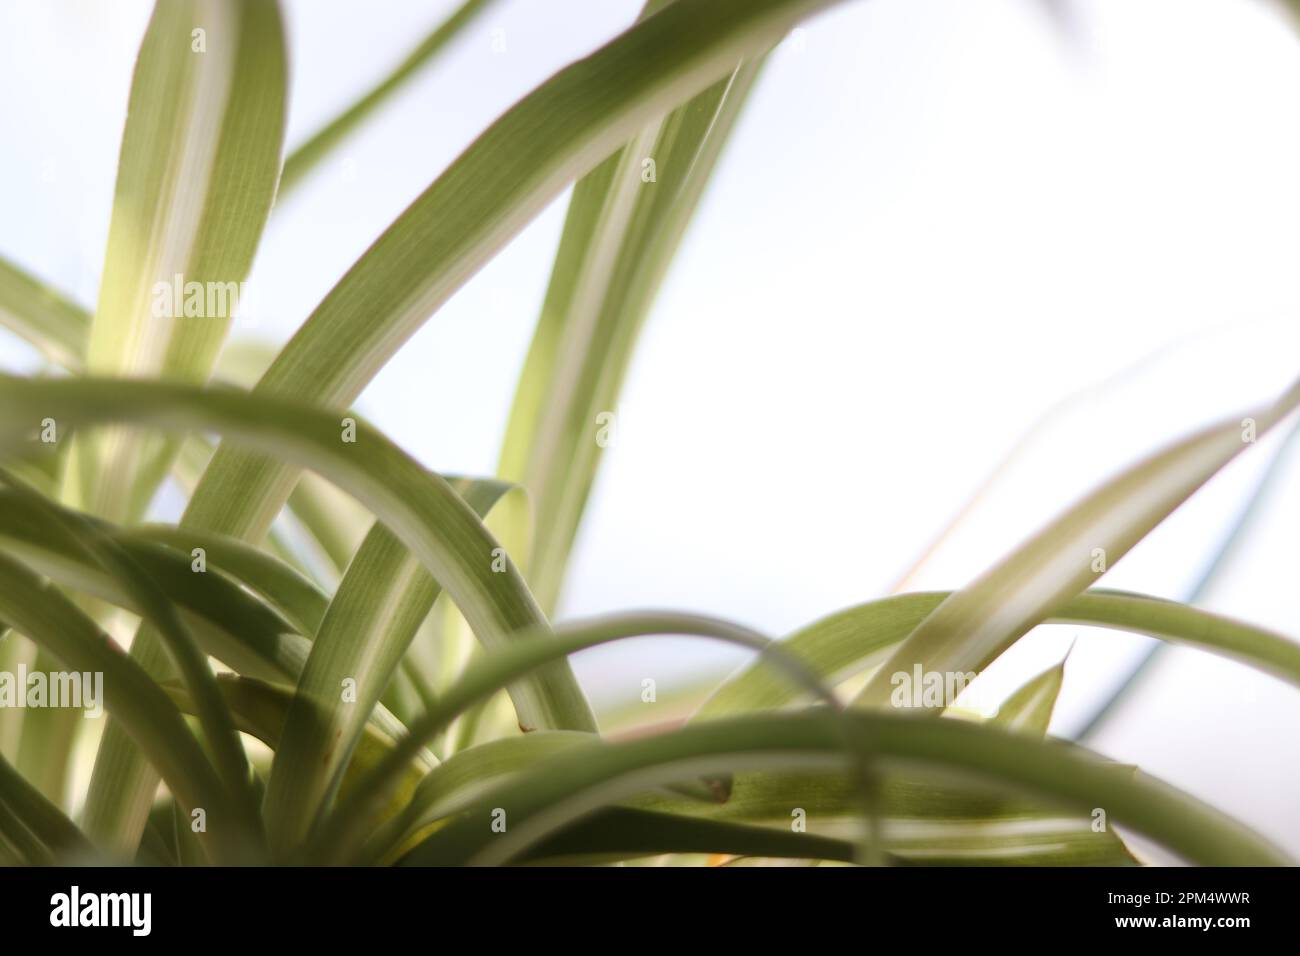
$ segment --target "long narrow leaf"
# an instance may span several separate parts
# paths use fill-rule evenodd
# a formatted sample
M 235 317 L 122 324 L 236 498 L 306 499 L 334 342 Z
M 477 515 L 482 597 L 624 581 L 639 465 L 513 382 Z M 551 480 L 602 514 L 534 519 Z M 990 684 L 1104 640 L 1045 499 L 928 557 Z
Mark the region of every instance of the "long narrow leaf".
M 25 635 L 57 656 L 66 666 L 84 673 L 103 675 L 104 705 L 123 725 L 187 810 L 205 809 L 209 825 L 203 841 L 214 860 L 239 860 L 248 849 L 237 842 L 239 815 L 225 789 L 174 705 L 145 672 L 68 600 L 21 565 L 0 554 L 0 616 Z
M 703 771 L 831 769 L 844 765 L 843 739 L 826 713 L 755 715 L 696 724 L 671 733 L 618 744 L 595 743 L 555 758 L 544 767 L 506 782 L 406 857 L 412 864 L 505 863 L 595 810 L 663 784 Z M 956 774 L 1051 803 L 1087 819 L 1095 808 L 1104 808 L 1108 820 L 1128 826 L 1192 862 L 1207 865 L 1287 865 L 1288 858 L 1253 832 L 1183 793 L 1126 768 L 1107 763 L 1072 745 L 1037 740 L 969 722 L 890 713 L 852 712 L 846 717 L 853 745 L 883 764 L 926 768 L 938 773 Z M 492 831 L 493 810 L 505 812 L 506 832 Z
M 576 186 L 539 323 L 519 384 L 501 456 L 501 476 L 524 484 L 536 500 L 537 520 L 534 589 L 546 609 L 555 605 L 572 544 L 605 444 L 596 440 L 603 427 L 617 429 L 600 416 L 616 414 L 618 396 L 644 317 L 758 74 L 761 60 L 752 60 L 642 132 L 639 137 L 586 176 Z
M 722 641 L 761 651 L 764 658 L 800 691 L 809 692 L 837 711 L 834 695 L 808 668 L 759 633 L 724 620 L 696 615 L 661 612 L 644 612 L 611 616 L 566 624 L 553 634 L 519 642 L 494 653 L 470 667 L 424 716 L 410 725 L 408 734 L 378 766 L 358 782 L 350 799 L 342 802 L 321 828 L 314 841 L 317 852 L 332 860 L 350 852 L 360 842 L 363 829 L 387 798 L 413 755 L 463 710 L 537 668 L 584 649 L 619 640 L 657 634 L 673 633 Z
M 0 256 L 0 323 L 36 347 L 50 362 L 71 370 L 78 370 L 82 366 L 90 323 L 89 312 Z
M 912 633 L 865 686 L 856 700 L 863 705 L 882 705 L 889 701 L 893 673 L 911 672 L 917 664 L 926 672 L 949 673 L 980 670 L 1023 634 L 1093 583 L 1151 530 L 1249 444 L 1246 437 L 1264 433 L 1300 405 L 1299 382 L 1271 406 L 1202 431 L 1124 471 L 1055 520 L 970 585 L 952 595 Z
M 33 423 L 48 415 L 84 424 L 126 422 L 170 431 L 211 430 L 319 472 L 366 504 L 401 539 L 449 592 L 488 648 L 507 644 L 514 632 L 548 627 L 520 575 L 471 508 L 446 481 L 424 469 L 366 423 L 343 426 L 335 416 L 298 405 L 228 390 L 204 390 L 182 385 L 85 379 L 74 381 L 31 381 L 0 376 L 0 449 L 24 443 Z M 559 681 L 534 681 L 518 689 L 516 703 L 524 725 L 592 729 L 594 725 L 587 703 L 571 678 Z M 355 426 L 355 442 L 345 442 L 342 436 Z M 569 673 L 566 664 L 557 673 Z
M 0 756 L 0 815 L 6 811 L 57 857 L 61 857 L 66 861 L 78 857 L 88 859 L 93 851 L 90 843 L 71 820 L 67 818 L 57 806 L 50 802 L 19 774 L 6 759 Z
M 390 530 L 376 523 L 347 570 L 320 627 L 289 712 L 266 793 L 266 814 L 274 848 L 288 852 L 305 837 L 322 803 L 328 803 L 339 784 L 369 714 L 377 703 L 442 589 Z M 503 482 L 458 482 L 458 490 L 482 519 L 511 487 Z
M 403 61 L 381 81 L 291 153 L 285 162 L 280 187 L 281 199 L 294 189 L 311 170 L 354 129 L 432 61 L 457 37 L 481 16 L 495 0 L 466 0 L 452 15 L 421 41 Z
M 163 0 L 156 5 L 139 53 L 128 107 L 102 283 L 84 364 L 94 374 L 157 376 L 197 382 L 205 381 L 224 337 L 268 215 L 278 179 L 285 118 L 286 65 L 281 17 L 275 0 Z M 101 434 L 91 446 L 77 446 L 71 479 L 77 482 L 75 503 L 115 521 L 139 516 L 162 475 L 169 452 L 158 442 L 117 430 Z
M 1052 622 L 1113 627 L 1167 640 L 1237 660 L 1300 687 L 1300 645 L 1284 636 L 1236 620 L 1166 600 L 1114 591 L 1090 590 L 1068 602 L 1048 619 Z M 951 592 L 920 592 L 876 600 L 826 617 L 782 641 L 783 648 L 828 682 L 836 683 L 875 664 L 950 596 Z M 749 666 L 736 673 L 698 711 L 701 718 L 782 706 L 793 700 L 796 692 L 760 667 Z
M 111 529 L 115 540 L 185 610 L 187 623 L 194 628 L 206 651 L 241 672 L 269 679 L 296 680 L 307 655 L 306 640 L 315 629 L 297 631 L 305 638 L 294 638 L 291 597 L 270 591 L 268 601 L 260 601 L 241 573 L 248 568 L 238 556 L 229 567 L 220 562 L 232 558 L 231 554 L 208 554 L 208 571 L 197 574 L 189 551 L 181 552 L 149 540 L 146 534 Z M 21 503 L 12 492 L 0 489 L 0 548 L 61 586 L 142 614 L 139 598 L 87 554 L 65 527 Z M 278 574 L 260 578 L 260 586 L 266 588 L 284 577 L 282 565 Z M 322 595 L 319 608 L 322 614 L 327 600 Z M 256 560 L 254 567 L 266 567 L 266 561 Z
M 168 595 L 127 551 L 94 523 L 45 499 L 41 495 L 14 482 L 0 470 L 0 481 L 17 493 L 28 508 L 46 514 L 76 538 L 84 552 L 115 578 L 163 635 L 173 662 L 197 704 L 196 711 L 207 742 L 236 806 L 242 811 L 237 823 L 244 831 L 240 836 L 241 841 L 259 839 L 260 822 L 250 788 L 248 762 L 232 718 L 219 691 L 207 660 Z

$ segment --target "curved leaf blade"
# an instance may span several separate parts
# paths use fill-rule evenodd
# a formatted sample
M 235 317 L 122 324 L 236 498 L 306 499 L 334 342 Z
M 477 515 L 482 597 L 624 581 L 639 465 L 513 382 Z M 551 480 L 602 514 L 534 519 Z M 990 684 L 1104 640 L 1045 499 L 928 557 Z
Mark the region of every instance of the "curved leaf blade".
M 495 0 L 466 0 L 456 11 L 429 34 L 381 81 L 292 152 L 285 162 L 280 185 L 280 199 L 289 194 L 325 156 L 335 148 L 374 111 L 385 103 L 422 69 L 428 65 L 489 8 Z
M 71 370 L 79 370 L 82 364 L 90 325 L 90 315 L 86 310 L 52 288 L 0 256 L 0 323 L 34 346 L 52 363 Z
M 278 3 L 259 0 L 165 0 L 156 4 L 140 49 L 129 100 L 101 290 L 84 361 L 91 373 L 164 377 L 197 382 L 206 380 L 232 317 L 231 292 L 246 278 L 272 203 L 279 174 L 286 111 L 286 69 L 283 31 Z M 118 520 L 138 516 L 164 472 L 168 450 L 122 431 L 112 431 L 76 452 L 77 501 L 95 513 Z M 191 311 L 191 290 L 199 289 L 200 308 Z
M 379 700 L 442 589 L 391 531 L 376 523 L 349 566 L 324 617 L 291 705 L 268 784 L 265 809 L 274 848 L 287 853 L 304 839 L 322 804 L 328 805 L 339 786 L 369 714 Z M 500 498 L 512 489 L 508 484 L 494 481 L 459 481 L 459 491 L 483 519 Z
M 567 826 L 608 805 L 692 774 L 712 771 L 836 769 L 845 765 L 844 742 L 828 712 L 759 714 L 689 725 L 674 732 L 617 744 L 598 742 L 556 758 L 542 768 L 506 782 L 448 825 L 435 832 L 405 860 L 417 864 L 496 864 L 509 862 Z M 1079 747 L 1059 742 L 1043 742 L 976 723 L 893 713 L 853 711 L 845 715 L 853 747 L 883 767 L 905 766 L 967 777 L 1004 790 L 1010 788 L 1088 819 L 1093 807 L 1105 807 L 1109 819 L 1136 830 L 1191 861 L 1204 865 L 1288 865 L 1288 858 L 1256 834 L 1191 797 L 1128 768 L 1106 763 Z M 493 808 L 504 808 L 509 824 L 506 833 L 495 833 L 489 825 Z
M 1300 646 L 1286 637 L 1221 615 L 1162 599 L 1095 588 L 1076 597 L 1049 617 L 1049 622 L 1093 625 L 1132 631 L 1228 657 L 1300 687 Z M 947 599 L 952 592 L 919 592 L 881 599 L 835 613 L 799 631 L 782 641 L 783 648 L 832 685 L 874 664 Z M 729 678 L 699 710 L 697 719 L 783 706 L 796 699 L 797 692 L 757 667 L 747 666 Z
M 546 631 L 548 624 L 511 561 L 500 562 L 499 546 L 470 507 L 445 480 L 423 468 L 366 423 L 356 423 L 355 442 L 343 442 L 339 419 L 327 413 L 295 404 L 225 389 L 198 389 L 190 386 L 119 380 L 29 381 L 0 375 L 0 449 L 23 444 L 33 422 L 49 415 L 87 425 L 121 421 L 170 431 L 211 430 L 320 473 L 367 505 L 419 559 L 454 599 L 486 647 L 506 646 L 517 631 Z M 516 705 L 524 725 L 595 729 L 592 714 L 565 663 L 516 688 Z
M 1251 422 L 1251 434 L 1262 434 L 1300 405 L 1299 382 L 1275 403 L 1248 416 L 1206 428 L 1122 472 L 1063 514 L 964 589 L 953 594 L 909 635 L 857 696 L 857 704 L 880 707 L 889 701 L 894 673 L 910 673 L 917 664 L 925 672 L 958 673 L 980 670 L 1031 628 L 1080 593 L 1248 445 L 1244 424 Z

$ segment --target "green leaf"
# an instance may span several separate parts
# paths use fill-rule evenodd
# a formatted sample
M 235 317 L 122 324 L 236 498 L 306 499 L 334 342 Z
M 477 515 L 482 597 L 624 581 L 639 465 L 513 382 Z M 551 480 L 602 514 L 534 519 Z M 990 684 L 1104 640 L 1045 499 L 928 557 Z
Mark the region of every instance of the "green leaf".
M 14 673 L 21 666 L 31 669 L 38 649 L 30 642 L 10 629 L 4 622 L 0 621 L 0 671 Z M 23 736 L 22 730 L 25 711 L 17 708 L 0 708 L 0 756 L 12 762 L 16 761 Z
M 187 612 L 186 620 L 209 653 L 238 670 L 265 678 L 296 680 L 307 657 L 307 641 L 293 636 L 291 595 L 282 594 L 278 583 L 289 579 L 282 565 L 259 577 L 254 586 L 243 575 L 269 568 L 269 556 L 251 557 L 251 548 L 226 546 L 209 536 L 185 537 L 158 529 L 124 532 L 97 521 L 93 525 L 107 533 Z M 137 596 L 87 554 L 66 527 L 24 504 L 12 490 L 0 488 L 0 547 L 63 587 L 93 596 L 136 613 L 144 613 Z M 189 551 L 179 552 L 156 541 L 212 544 L 208 573 L 194 573 Z M 327 601 L 320 596 L 320 614 Z M 257 594 L 268 594 L 269 600 L 260 600 Z M 299 631 L 309 637 L 314 630 Z
M 753 58 L 666 116 L 646 126 L 639 135 L 576 184 L 543 308 L 517 390 L 501 454 L 500 475 L 528 487 L 536 502 L 537 526 L 533 587 L 545 609 L 555 606 L 568 557 L 600 459 L 599 429 L 612 426 L 601 415 L 612 414 L 644 319 L 758 73 L 762 60 Z M 652 0 L 643 17 L 666 5 Z
M 409 863 L 442 865 L 505 863 L 517 858 L 545 839 L 596 810 L 644 792 L 648 788 L 702 772 L 778 771 L 843 768 L 848 757 L 841 732 L 848 727 L 852 747 L 881 767 L 906 766 L 975 780 L 1002 790 L 1012 789 L 1088 820 L 1097 806 L 1105 809 L 1109 823 L 1127 826 L 1192 862 L 1203 865 L 1288 865 L 1287 857 L 1256 834 L 1191 797 L 1131 769 L 1103 762 L 1085 750 L 1061 742 L 1044 742 L 971 722 L 882 712 L 849 712 L 840 724 L 828 712 L 757 714 L 690 725 L 680 730 L 617 744 L 597 742 L 558 756 L 532 772 L 510 779 L 427 839 L 405 859 Z M 507 831 L 494 833 L 491 823 L 497 807 L 507 814 Z
M 856 701 L 863 706 L 884 706 L 890 699 L 892 674 L 912 671 L 917 664 L 926 672 L 945 673 L 978 672 L 1030 629 L 1089 586 L 1165 518 L 1249 444 L 1246 438 L 1246 422 L 1256 434 L 1262 434 L 1300 405 L 1299 382 L 1271 406 L 1203 430 L 1125 470 L 1063 514 L 964 589 L 953 594 L 908 636 L 860 692 Z
M 0 617 L 40 646 L 46 648 L 71 670 L 103 674 L 103 700 L 106 707 L 122 724 L 186 809 L 205 808 L 210 826 L 203 842 L 213 860 L 232 862 L 242 858 L 247 849 L 232 838 L 240 814 L 172 702 L 132 659 L 66 598 L 21 565 L 0 554 Z
M 543 863 L 547 865 L 592 865 L 668 853 L 705 853 L 853 862 L 857 847 L 849 841 L 763 827 L 750 826 L 621 807 L 615 807 L 595 812 L 541 841 L 523 854 L 522 861 Z
M 243 832 L 237 838 L 251 842 L 260 838 L 260 818 L 249 788 L 250 770 L 242 744 L 208 663 L 168 595 L 131 555 L 95 523 L 59 506 L 17 483 L 0 471 L 0 481 L 13 491 L 27 508 L 46 515 L 55 523 L 63 526 L 85 555 L 97 563 L 116 580 L 163 636 L 172 661 L 197 705 L 196 712 L 209 748 L 240 813 L 237 824 Z
M 1065 814 L 1024 799 L 949 780 L 936 782 L 911 771 L 886 773 L 880 784 L 877 830 L 884 852 L 898 860 L 953 865 L 1133 865 L 1133 858 L 1114 831 L 1094 832 L 1092 817 Z M 804 811 L 803 819 L 809 833 L 842 837 L 855 832 L 862 809 L 854 783 L 842 775 L 825 772 L 766 771 L 735 774 L 731 797 L 721 805 L 688 804 L 656 792 L 626 801 L 644 809 L 789 828 L 794 807 Z
M 1048 621 L 1117 628 L 1167 640 L 1228 657 L 1300 687 L 1300 646 L 1287 637 L 1219 615 L 1163 599 L 1097 589 L 1077 596 L 1054 613 Z M 881 599 L 835 613 L 799 631 L 780 642 L 784 650 L 832 685 L 874 664 L 948 598 L 952 592 L 919 592 Z M 795 699 L 797 692 L 761 668 L 748 666 L 729 678 L 700 710 L 697 717 L 711 717 L 785 705 Z
M 0 858 L 6 866 L 50 866 L 56 861 L 54 855 L 19 819 L 16 812 L 11 810 L 2 798 L 0 800 Z
M 803 662 L 829 684 L 836 685 L 852 674 L 869 666 L 899 641 L 943 599 L 944 594 L 917 593 L 894 596 L 840 611 L 799 630 L 780 642 L 785 651 Z M 716 716 L 783 705 L 797 698 L 797 690 L 764 667 L 751 664 L 739 670 L 715 691 L 699 710 L 697 717 Z
M 293 688 L 231 674 L 220 674 L 217 683 L 241 730 L 257 738 L 273 750 L 280 749 L 285 724 L 294 695 Z M 345 794 L 358 775 L 371 768 L 393 749 L 396 737 L 406 731 L 402 724 L 380 706 L 370 715 L 353 753 L 341 790 Z M 409 799 L 422 779 L 439 764 L 427 750 L 419 750 L 405 769 L 397 791 L 399 800 Z M 194 702 L 180 684 L 170 681 L 161 685 L 183 713 L 194 714 Z
M 318 555 L 327 562 L 331 570 L 341 575 L 355 554 L 372 522 L 372 517 L 351 498 L 314 474 L 305 473 L 300 478 L 288 500 L 289 509 L 317 547 Z
M 881 832 L 894 863 L 916 861 L 990 865 L 1131 865 L 1134 861 L 1114 832 L 1094 834 L 1089 821 L 1045 813 L 1028 803 L 967 789 L 943 788 L 926 781 L 891 775 L 882 782 Z M 400 815 L 387 822 L 369 843 L 359 862 L 365 865 L 394 862 L 436 830 L 436 821 L 462 812 L 503 782 L 590 742 L 590 736 L 571 732 L 539 732 L 525 736 L 495 740 L 455 755 L 428 773 Z M 739 774 L 725 803 L 704 804 L 660 791 L 628 801 L 636 808 L 721 823 L 759 823 L 789 831 L 794 806 L 804 809 L 809 833 L 842 838 L 854 830 L 845 824 L 862 811 L 855 785 L 844 777 L 830 774 Z M 641 852 L 686 852 L 684 847 L 663 839 L 653 844 L 615 843 L 613 835 L 600 851 L 620 860 Z M 702 846 L 699 852 L 743 852 L 724 840 Z M 529 852 L 528 858 L 557 854 L 560 848 L 547 844 Z M 852 859 L 852 844 L 843 841 L 844 854 L 832 859 Z
M 92 848 L 88 840 L 57 806 L 49 801 L 17 772 L 7 760 L 0 756 L 0 817 L 18 826 L 4 831 L 5 835 L 17 834 L 20 840 L 25 830 L 36 843 L 25 843 L 28 854 L 35 849 L 38 859 L 31 862 L 50 862 L 55 859 L 63 859 L 66 863 L 78 857 L 85 861 L 91 856 Z
M 526 635 L 508 648 L 499 649 L 471 665 L 422 717 L 410 724 L 408 733 L 376 768 L 357 783 L 350 799 L 341 803 L 318 829 L 312 852 L 333 860 L 343 859 L 360 843 L 364 830 L 384 804 L 413 755 L 465 709 L 534 670 L 583 649 L 618 640 L 657 634 L 677 634 L 718 640 L 761 651 L 763 657 L 798 688 L 837 709 L 833 695 L 802 663 L 764 636 L 742 626 L 718 618 L 668 612 L 642 612 L 568 623 L 551 634 Z
M 1300 442 L 1300 419 L 1291 426 L 1261 473 L 1255 481 L 1248 496 L 1195 581 L 1181 596 L 1185 604 L 1199 604 L 1226 567 L 1230 566 L 1251 532 L 1263 517 L 1265 502 L 1278 491 L 1282 476 Z M 1167 644 L 1154 644 L 1131 669 L 1123 681 L 1081 721 L 1071 737 L 1084 744 L 1114 712 L 1119 704 L 1155 662 Z
M 188 562 L 196 549 L 201 549 L 209 567 L 234 579 L 246 589 L 265 601 L 299 634 L 310 637 L 315 635 L 329 603 L 329 597 L 311 581 L 279 559 L 231 537 L 195 529 L 149 523 L 120 533 L 124 540 L 157 542 L 179 551 Z
M 1063 683 L 1065 664 L 1064 660 L 1059 664 L 1046 670 L 1024 684 L 1001 705 L 990 723 L 1003 729 L 1028 733 L 1041 738 L 1047 734 L 1053 712 Z
M 178 441 L 179 449 L 173 462 L 169 477 L 183 497 L 188 500 L 211 459 L 216 447 L 200 436 L 190 435 Z M 268 531 L 264 544 L 267 551 L 302 574 L 315 580 L 316 571 L 294 543 L 287 539 L 283 527 L 274 527 Z M 216 381 L 225 381 L 217 377 Z
M 425 775 L 408 800 L 400 801 L 401 813 L 385 823 L 364 852 L 361 863 L 365 865 L 390 863 L 415 844 L 422 828 L 435 821 L 463 810 L 501 781 L 547 759 L 590 741 L 590 734 L 570 731 L 538 731 L 527 735 L 501 738 L 483 743 L 453 755 Z
M 121 421 L 171 431 L 210 430 L 320 473 L 361 501 L 403 541 L 453 598 L 487 648 L 508 644 L 515 632 L 536 628 L 542 631 L 548 626 L 511 561 L 499 562 L 498 545 L 471 508 L 446 481 L 430 473 L 363 421 L 355 424 L 355 442 L 345 442 L 338 417 L 299 405 L 224 389 L 204 390 L 182 385 L 86 379 L 71 381 L 28 381 L 0 375 L 0 449 L 22 445 L 33 423 L 48 415 L 87 425 Z M 532 680 L 515 688 L 515 702 L 524 725 L 593 729 L 591 714 L 566 665 L 548 671 L 568 678 L 561 680 Z
M 285 162 L 280 187 L 281 199 L 293 190 L 311 170 L 353 130 L 379 107 L 386 102 L 424 67 L 434 60 L 457 37 L 491 6 L 494 0 L 466 0 L 452 15 L 432 32 L 390 73 L 351 106 L 328 123 L 292 153 Z
M 58 292 L 28 274 L 0 256 L 0 323 L 33 345 L 52 363 L 74 371 L 81 368 L 91 318 L 87 311 Z
M 507 561 L 499 574 L 497 544 L 468 506 L 443 479 L 430 474 L 365 423 L 356 423 L 355 443 L 342 440 L 352 427 L 336 416 L 293 404 L 225 389 L 204 391 L 181 385 L 119 381 L 33 382 L 6 378 L 0 381 L 3 403 L 0 445 L 21 446 L 33 410 L 71 422 L 129 422 L 173 431 L 212 430 L 319 472 L 362 501 L 405 542 L 458 603 L 480 640 L 491 646 L 507 641 L 513 632 L 547 625 L 517 570 Z M 144 819 L 147 769 L 130 755 L 130 745 L 109 726 L 97 763 L 106 767 L 93 778 L 86 820 L 93 834 L 122 833 L 127 845 L 137 840 Z M 562 662 L 511 689 L 523 725 L 594 728 L 594 720 L 566 662 Z M 149 673 L 166 674 L 161 646 L 143 630 L 131 651 Z
M 337 791 L 369 713 L 379 701 L 421 625 L 430 612 L 441 588 L 393 533 L 377 522 L 348 568 L 324 618 L 299 682 L 268 783 L 265 810 L 274 848 L 287 853 L 303 840 L 322 805 L 328 805 Z M 457 481 L 457 489 L 482 519 L 512 487 L 500 481 Z
M 84 361 L 91 373 L 205 381 L 232 318 L 230 291 L 245 279 L 270 209 L 278 178 L 285 121 L 286 66 L 279 5 L 261 0 L 165 0 L 156 4 L 136 64 L 123 138 L 101 290 Z M 74 451 L 76 499 L 90 511 L 118 521 L 140 515 L 164 473 L 171 450 L 124 431 L 110 431 Z M 202 314 L 175 314 L 175 297 L 183 298 L 193 289 L 201 290 Z

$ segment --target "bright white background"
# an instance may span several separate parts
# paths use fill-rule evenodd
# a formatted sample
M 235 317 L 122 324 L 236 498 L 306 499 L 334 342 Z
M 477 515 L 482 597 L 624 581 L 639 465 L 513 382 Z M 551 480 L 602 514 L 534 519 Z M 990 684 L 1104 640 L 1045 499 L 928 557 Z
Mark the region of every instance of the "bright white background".
M 656 605 L 721 613 L 776 634 L 887 591 L 993 471 L 999 482 L 911 586 L 958 587 L 1091 486 L 1154 445 L 1275 396 L 1300 370 L 1300 175 L 1300 46 L 1275 7 L 1256 0 L 854 0 L 811 22 L 774 55 L 653 312 L 625 392 L 621 443 L 608 454 L 575 555 L 564 615 Z M 276 212 L 254 268 L 258 335 L 284 340 L 371 241 L 491 119 L 556 69 L 600 44 L 633 20 L 638 0 L 504 0 Z M 0 251 L 88 304 L 95 300 L 133 58 L 149 12 L 146 0 L 0 0 Z M 361 410 L 432 468 L 463 473 L 490 473 L 564 216 L 558 201 L 438 314 L 362 396 Z M 1300 854 L 1300 694 L 1218 658 L 1182 651 L 1167 654 L 1152 679 L 1095 743 L 1237 814 Z M 290 0 L 292 146 L 377 78 L 455 4 L 388 0 Z M 1262 442 L 1107 576 L 1106 584 L 1180 598 L 1205 564 L 1273 446 Z M 1250 540 L 1204 603 L 1290 634 L 1300 634 L 1295 528 L 1300 527 L 1300 474 L 1290 468 Z M 1007 689 L 1073 648 L 1055 730 L 1069 734 L 1142 642 L 1073 628 L 1042 628 L 987 678 Z M 663 688 L 727 670 L 739 657 L 668 639 L 581 656 L 575 666 L 593 698 L 609 705 L 630 700 L 648 675 Z M 33 368 L 31 352 L 10 337 L 0 337 L 0 368 Z

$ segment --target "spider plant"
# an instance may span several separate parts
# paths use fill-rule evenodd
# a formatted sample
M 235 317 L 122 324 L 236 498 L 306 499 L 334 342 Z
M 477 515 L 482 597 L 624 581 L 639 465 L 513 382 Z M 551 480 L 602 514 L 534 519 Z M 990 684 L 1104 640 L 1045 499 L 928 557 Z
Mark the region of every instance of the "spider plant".
M 286 72 L 283 21 L 275 0 L 159 0 L 143 39 L 133 79 L 98 303 L 90 311 L 11 264 L 0 262 L 0 319 L 42 353 L 49 368 L 30 377 L 0 376 L 0 660 L 4 669 L 101 675 L 108 720 L 96 740 L 76 710 L 0 708 L 0 858 L 12 863 L 472 863 L 766 860 L 934 863 L 1135 864 L 1125 831 L 1198 864 L 1281 864 L 1287 857 L 1250 829 L 1156 779 L 1046 735 L 1065 664 L 1031 679 L 988 718 L 961 711 L 948 696 L 899 701 L 898 675 L 978 673 L 1041 622 L 1065 621 L 1139 633 L 1223 655 L 1300 686 L 1300 645 L 1267 630 L 1168 600 L 1094 587 L 1105 571 L 1217 472 L 1296 410 L 1300 387 L 1137 460 L 956 593 L 896 593 L 838 612 L 776 642 L 741 625 L 696 614 L 649 610 L 563 623 L 551 620 L 601 453 L 601 413 L 615 407 L 640 327 L 767 54 L 794 26 L 834 0 L 651 0 L 627 31 L 550 78 L 493 122 L 367 249 L 277 353 L 229 339 L 231 307 L 277 201 L 491 4 L 468 0 L 378 86 L 285 159 Z M 349 408 L 369 381 L 474 273 L 570 184 L 568 215 L 494 477 L 433 474 Z M 663 633 L 733 643 L 757 653 L 686 718 L 603 735 L 566 658 L 598 644 Z M 176 524 L 149 522 L 151 504 L 165 482 L 187 490 L 187 506 Z M 70 792 L 77 754 L 94 752 L 85 791 Z

